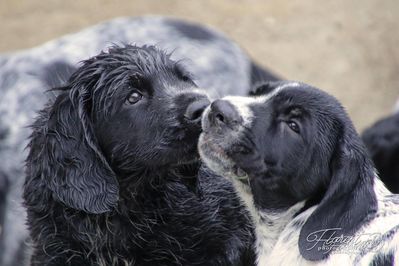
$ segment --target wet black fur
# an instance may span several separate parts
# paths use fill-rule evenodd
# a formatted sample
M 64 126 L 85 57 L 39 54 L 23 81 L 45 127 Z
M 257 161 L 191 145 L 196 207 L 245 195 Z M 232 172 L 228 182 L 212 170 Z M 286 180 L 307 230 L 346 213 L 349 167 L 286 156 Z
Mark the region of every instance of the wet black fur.
M 264 104 L 252 104 L 253 120 L 251 125 L 245 128 L 241 136 L 226 152 L 236 165 L 249 174 L 249 181 L 255 204 L 260 210 L 267 212 L 286 209 L 301 201 L 307 201 L 306 208 L 318 204 L 316 209 L 307 220 L 301 229 L 298 246 L 303 258 L 314 261 L 325 259 L 330 254 L 318 251 L 318 246 L 308 250 L 315 243 L 306 241 L 309 234 L 318 230 L 332 228 L 341 228 L 340 233 L 347 236 L 355 233 L 363 224 L 372 219 L 377 207 L 376 196 L 373 189 L 374 167 L 365 147 L 357 133 L 350 119 L 341 105 L 335 98 L 322 91 L 303 84 L 297 86 L 287 87 Z M 289 83 L 281 82 L 271 82 L 258 87 L 251 95 L 261 95 L 272 92 L 278 87 Z M 297 122 L 300 130 L 298 134 L 288 126 L 291 121 Z M 326 233 L 325 238 L 330 237 Z
M 386 186 L 390 190 L 394 193 L 399 193 L 399 113 L 397 113 L 378 121 L 368 129 L 366 129 L 362 135 L 363 140 L 366 145 L 371 156 L 379 173 L 379 176 Z
M 198 172 L 197 142 L 201 126 L 185 121 L 183 116 L 188 103 L 206 97 L 191 90 L 196 87 L 189 74 L 177 63 L 170 60 L 169 56 L 152 47 L 125 46 L 113 48 L 86 61 L 72 76 L 57 98 L 42 111 L 33 126 L 27 161 L 27 175 L 23 195 L 28 213 L 28 223 L 34 247 L 31 265 L 251 265 L 253 256 L 251 246 L 253 235 L 247 214 L 229 182 L 202 169 Z M 137 89 L 143 96 L 142 100 L 132 105 L 125 101 Z

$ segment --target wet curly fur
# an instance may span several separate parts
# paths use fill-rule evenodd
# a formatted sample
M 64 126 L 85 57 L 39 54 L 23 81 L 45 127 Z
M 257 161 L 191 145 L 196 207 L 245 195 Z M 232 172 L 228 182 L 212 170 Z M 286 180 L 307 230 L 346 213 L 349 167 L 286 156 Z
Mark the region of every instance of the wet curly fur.
M 199 123 L 185 120 L 186 108 L 193 102 L 207 99 L 181 65 L 171 60 L 169 56 L 151 46 L 126 46 L 113 48 L 88 60 L 74 73 L 65 87 L 59 89 L 59 95 L 42 111 L 34 124 L 30 143 L 23 197 L 28 215 L 28 222 L 34 250 L 31 261 L 33 265 L 251 265 L 253 233 L 247 214 L 230 183 L 221 177 L 209 174 L 207 170 L 199 167 L 196 145 L 200 131 Z M 130 101 L 133 95 L 138 101 Z
M 55 92 L 44 93 L 49 89 L 65 83 L 77 66 L 77 62 L 95 55 L 113 43 L 133 43 L 139 45 L 154 45 L 167 51 L 174 51 L 171 58 L 176 61 L 183 60 L 185 65 L 194 76 L 196 84 L 207 91 L 211 97 L 222 97 L 228 95 L 245 95 L 252 85 L 260 80 L 275 80 L 277 77 L 257 66 L 237 44 L 220 32 L 197 23 L 160 16 L 120 17 L 85 28 L 78 32 L 66 35 L 33 48 L 0 55 L 0 162 L 0 183 L 9 185 L 0 188 L 0 194 L 5 196 L 4 202 L 0 203 L 0 217 L 4 217 L 4 221 L 0 221 L 0 266 L 25 265 L 31 250 L 25 243 L 30 243 L 25 223 L 26 212 L 22 205 L 22 188 L 24 177 L 24 161 L 27 155 L 26 144 L 31 131 L 28 126 L 33 120 L 37 111 L 43 108 L 44 104 L 55 96 Z

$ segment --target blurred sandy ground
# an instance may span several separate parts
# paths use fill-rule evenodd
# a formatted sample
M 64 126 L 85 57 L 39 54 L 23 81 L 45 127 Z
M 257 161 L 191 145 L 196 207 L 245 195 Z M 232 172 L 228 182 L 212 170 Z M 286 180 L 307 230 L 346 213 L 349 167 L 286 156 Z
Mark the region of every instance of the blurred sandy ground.
M 188 19 L 216 27 L 238 42 L 255 60 L 287 78 L 307 82 L 330 92 L 340 99 L 351 115 L 359 131 L 377 119 L 391 112 L 394 103 L 399 94 L 399 0 L 364 0 L 360 1 L 344 0 L 325 1 L 313 0 L 302 1 L 274 0 L 270 1 L 254 0 L 243 1 L 225 0 L 181 0 L 105 1 L 84 0 L 78 1 L 44 0 L 0 0 L 0 53 L 34 46 L 67 33 L 70 33 L 104 20 L 119 16 L 132 16 L 148 14 L 160 14 Z

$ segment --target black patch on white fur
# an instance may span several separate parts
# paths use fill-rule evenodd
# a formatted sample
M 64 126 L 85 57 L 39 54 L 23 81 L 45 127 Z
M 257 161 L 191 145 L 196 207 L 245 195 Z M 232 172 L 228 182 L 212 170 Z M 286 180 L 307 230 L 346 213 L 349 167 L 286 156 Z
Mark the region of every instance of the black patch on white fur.
M 2 145 L 2 140 L 3 140 L 8 136 L 9 132 L 9 130 L 1 124 L 1 120 L 0 123 L 0 150 Z
M 0 227 L 2 228 L 4 222 L 6 201 L 9 188 L 9 182 L 7 176 L 2 172 L 0 172 Z M 2 231 L 0 231 L 0 238 L 1 240 L 2 232 Z M 1 251 L 3 249 L 0 249 L 0 253 Z
M 3 236 L 4 234 L 3 232 L 5 216 L 7 196 L 9 191 L 9 182 L 7 177 L 4 173 L 0 171 L 0 229 L 0 240 L 3 240 Z M 4 248 L 2 246 L 4 241 L 0 241 L 0 262 L 3 256 L 3 252 Z
M 210 41 L 215 38 L 215 34 L 211 33 L 209 30 L 202 26 L 197 25 L 193 23 L 181 23 L 181 21 L 175 20 L 171 20 L 167 22 L 167 24 L 175 29 L 179 32 L 184 36 L 188 38 L 189 38 L 202 41 Z

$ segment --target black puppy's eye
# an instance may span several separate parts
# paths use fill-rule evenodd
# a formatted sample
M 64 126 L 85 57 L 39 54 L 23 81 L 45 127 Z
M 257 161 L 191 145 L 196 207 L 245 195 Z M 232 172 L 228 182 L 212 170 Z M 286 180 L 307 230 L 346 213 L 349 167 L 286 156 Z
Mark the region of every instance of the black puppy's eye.
M 291 130 L 292 130 L 297 133 L 301 132 L 300 131 L 300 129 L 297 123 L 293 121 L 288 121 L 287 124 Z
M 127 97 L 126 102 L 129 104 L 134 104 L 141 100 L 143 96 L 142 95 L 140 92 L 136 91 L 133 92 Z

